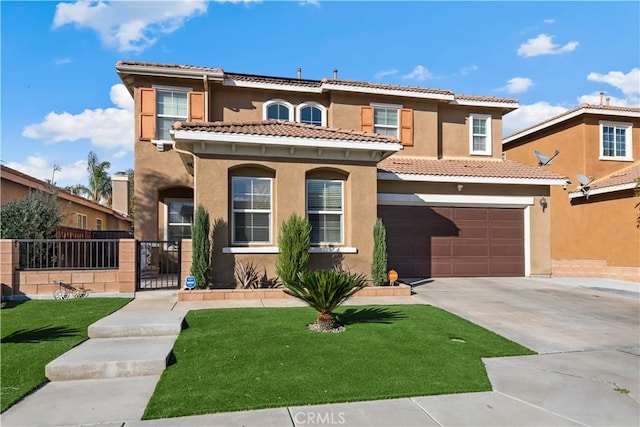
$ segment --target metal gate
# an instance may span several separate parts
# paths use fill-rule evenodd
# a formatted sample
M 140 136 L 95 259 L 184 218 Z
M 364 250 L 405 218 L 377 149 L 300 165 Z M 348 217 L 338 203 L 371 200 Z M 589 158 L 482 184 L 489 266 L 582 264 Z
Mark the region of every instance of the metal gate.
M 164 289 L 176 289 L 180 288 L 181 264 L 181 242 L 177 241 L 137 241 L 137 258 L 136 291 Z

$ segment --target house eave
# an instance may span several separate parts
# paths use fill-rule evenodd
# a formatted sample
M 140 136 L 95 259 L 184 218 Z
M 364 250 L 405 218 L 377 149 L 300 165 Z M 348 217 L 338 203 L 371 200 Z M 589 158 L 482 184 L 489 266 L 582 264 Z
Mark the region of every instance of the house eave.
M 585 192 L 579 190 L 575 190 L 569 193 L 569 199 L 575 199 L 583 197 L 587 197 L 595 195 L 611 193 L 621 191 L 635 189 L 637 184 L 633 183 L 626 183 L 628 184 L 623 184 L 593 189 L 590 189 Z
M 322 86 L 323 91 L 339 91 L 361 93 L 383 95 L 397 96 L 445 101 L 452 101 L 455 99 L 453 94 L 446 94 L 421 92 L 407 91 L 399 89 L 395 90 L 396 89 L 375 88 L 346 85 L 335 83 L 323 83 Z
M 384 172 L 378 172 L 378 180 L 389 181 L 431 182 L 448 183 L 475 184 L 504 184 L 527 185 L 555 185 L 562 186 L 566 185 L 566 179 L 536 178 L 497 177 L 480 177 L 453 175 L 436 175 L 408 174 Z

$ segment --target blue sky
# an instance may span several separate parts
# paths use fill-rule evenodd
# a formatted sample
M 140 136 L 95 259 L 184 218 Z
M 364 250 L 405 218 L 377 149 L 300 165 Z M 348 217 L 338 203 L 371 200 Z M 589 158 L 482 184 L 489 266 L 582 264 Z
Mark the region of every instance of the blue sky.
M 219 67 L 232 72 L 294 77 L 299 66 L 305 79 L 330 78 L 335 67 L 343 79 L 430 87 L 451 90 L 455 93 L 516 98 L 522 108 L 504 117 L 505 135 L 585 103 L 598 104 L 601 90 L 613 105 L 640 107 L 640 2 L 516 2 L 266 1 L 183 1 L 23 2 L 2 0 L 0 4 L 1 22 L 1 163 L 42 179 L 51 178 L 54 164 L 62 167 L 54 176 L 58 185 L 86 184 L 86 160 L 89 150 L 112 163 L 111 174 L 133 167 L 133 102 L 115 72 L 116 61 L 123 60 Z

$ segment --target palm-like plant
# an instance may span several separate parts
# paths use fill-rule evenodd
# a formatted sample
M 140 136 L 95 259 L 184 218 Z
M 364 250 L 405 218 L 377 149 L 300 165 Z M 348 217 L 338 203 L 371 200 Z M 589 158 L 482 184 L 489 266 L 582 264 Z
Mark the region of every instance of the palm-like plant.
M 74 192 L 76 192 L 86 196 L 91 200 L 98 203 L 103 201 L 109 206 L 111 205 L 112 193 L 111 179 L 109 174 L 107 171 L 111 166 L 110 162 L 106 161 L 100 162 L 96 154 L 91 150 L 88 155 L 87 164 L 87 171 L 89 175 L 89 186 L 77 185 L 73 187 Z
M 337 270 L 315 270 L 298 273 L 297 280 L 288 280 L 284 282 L 286 293 L 303 301 L 317 311 L 317 325 L 320 330 L 331 330 L 334 326 L 334 310 L 359 290 L 367 286 L 366 277 L 360 274 L 352 274 Z

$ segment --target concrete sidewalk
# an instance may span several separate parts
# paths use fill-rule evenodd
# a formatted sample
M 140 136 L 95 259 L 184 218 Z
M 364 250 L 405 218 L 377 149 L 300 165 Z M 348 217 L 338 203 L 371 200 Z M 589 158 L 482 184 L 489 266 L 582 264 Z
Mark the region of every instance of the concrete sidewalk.
M 535 356 L 483 359 L 494 391 L 487 392 L 269 409 L 156 420 L 140 421 L 160 375 L 112 376 L 116 372 L 136 375 L 129 362 L 125 370 L 114 360 L 106 362 L 101 379 L 77 379 L 49 382 L 1 415 L 1 426 L 60 426 L 83 425 L 144 426 L 283 426 L 332 425 L 361 426 L 566 426 L 571 425 L 640 426 L 640 391 L 639 294 L 636 285 L 611 281 L 566 282 L 550 279 L 437 279 L 415 288 L 415 296 L 400 298 L 352 298 L 347 305 L 394 304 L 431 304 L 444 308 L 542 353 Z M 92 340 L 131 340 L 148 335 L 171 341 L 175 338 L 183 317 L 189 310 L 207 308 L 295 306 L 304 305 L 295 300 L 272 300 L 189 302 L 176 302 L 175 292 L 137 293 L 136 299 L 119 311 L 91 326 L 92 338 L 78 347 L 89 346 Z

